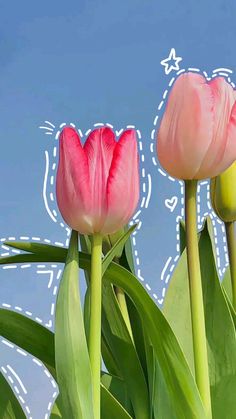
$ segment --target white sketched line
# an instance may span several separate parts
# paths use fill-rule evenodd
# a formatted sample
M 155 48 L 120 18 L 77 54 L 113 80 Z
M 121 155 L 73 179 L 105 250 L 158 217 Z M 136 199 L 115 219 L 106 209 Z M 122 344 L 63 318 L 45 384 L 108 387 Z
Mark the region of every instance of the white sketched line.
M 49 319 L 49 321 L 44 323 L 42 319 L 36 316 L 35 315 L 34 317 L 32 312 L 28 310 L 25 310 L 21 307 L 17 305 L 15 306 L 4 302 L 0 304 L 2 305 L 1 306 L 7 309 L 13 309 L 17 311 L 21 312 L 32 318 L 39 323 L 43 325 L 43 322 L 46 327 L 51 328 L 52 326 L 52 319 Z M 49 274 L 48 290 L 49 289 L 50 289 L 52 285 L 53 282 L 54 272 L 52 269 L 50 270 L 41 270 L 39 269 L 46 268 L 46 265 L 42 264 L 37 264 L 36 267 L 37 268 L 36 273 L 39 274 Z M 9 265 L 1 266 L 2 269 L 16 269 L 20 267 L 22 269 L 27 269 L 33 266 L 31 265 L 33 264 L 18 264 L 16 265 Z M 55 305 L 54 301 L 57 291 L 58 287 L 59 286 L 55 285 L 52 292 L 53 300 L 51 303 L 50 309 L 51 317 L 53 316 L 54 312 L 54 305 Z M 56 279 L 59 280 L 60 277 L 63 269 L 59 269 L 57 273 Z M 57 270 L 58 266 L 57 264 L 50 264 L 51 268 L 55 269 L 56 268 Z
M 53 281 L 54 272 L 52 270 L 40 271 L 42 270 L 37 270 L 37 274 L 49 274 L 49 278 L 48 287 L 49 290 L 51 286 Z
M 29 407 L 24 399 L 20 394 L 20 392 L 14 380 L 7 370 L 4 366 L 1 366 L 1 369 L 4 374 L 9 382 L 11 386 L 13 386 L 15 394 L 24 410 L 26 411 L 28 419 L 32 419 L 31 412 Z M 11 368 L 8 364 L 7 367 L 12 373 L 20 384 L 25 394 L 27 394 L 27 392 L 22 382 L 19 377 L 15 372 L 12 367 Z
M 53 389 L 53 393 L 51 399 L 51 400 L 48 405 L 46 414 L 45 415 L 45 419 L 49 418 L 49 416 L 48 412 L 49 412 L 58 393 L 57 385 L 51 374 L 49 372 L 45 367 L 43 363 L 36 358 L 31 358 L 28 353 L 23 351 L 19 351 L 19 348 L 18 348 L 10 342 L 4 339 L 1 339 L 1 342 L 12 349 L 13 349 L 18 353 L 26 357 L 28 356 L 32 361 L 35 364 L 41 368 L 42 368 L 44 373 L 49 380 L 51 384 Z M 6 375 L 7 371 L 7 370 L 3 367 L 4 369 L 3 371 Z M 29 414 L 30 412 L 27 411 L 27 408 L 26 410 Z M 20 399 L 22 403 L 23 403 L 21 399 Z M 28 419 L 32 419 L 31 417 Z
M 168 267 L 168 266 L 172 259 L 171 255 L 167 260 L 161 273 L 161 280 L 165 279 L 164 278 L 165 273 Z
M 8 364 L 7 367 L 9 370 L 14 376 L 20 385 L 25 395 L 26 393 L 27 395 L 27 391 L 22 381 L 18 375 L 12 367 Z
M 43 185 L 43 197 L 45 206 L 48 213 L 51 219 L 56 223 L 57 221 L 55 217 L 51 211 L 48 204 L 46 192 L 47 190 L 47 183 L 49 168 L 49 155 L 47 150 L 46 149 L 45 154 L 46 164 L 44 180 Z

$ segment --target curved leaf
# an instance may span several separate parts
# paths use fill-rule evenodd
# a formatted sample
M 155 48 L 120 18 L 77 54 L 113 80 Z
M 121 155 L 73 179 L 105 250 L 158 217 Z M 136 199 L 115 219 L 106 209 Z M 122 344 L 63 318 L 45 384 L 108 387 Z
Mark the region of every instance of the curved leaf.
M 57 379 L 62 400 L 62 415 L 70 418 L 93 419 L 92 385 L 90 363 L 84 327 L 82 310 L 79 296 L 78 277 L 79 272 L 78 259 L 78 237 L 77 232 L 72 231 L 71 239 L 63 273 L 58 292 L 56 305 L 55 326 L 55 356 Z
M 128 413 L 109 391 L 106 387 L 102 385 L 101 388 L 101 415 L 102 419 L 106 419 L 110 418 L 115 419 L 132 419 L 132 418 Z M 140 418 L 141 419 L 141 415 Z
M 236 411 L 236 400 L 234 395 L 236 391 L 236 346 L 235 329 L 232 316 L 224 294 L 218 278 L 217 271 L 215 265 L 215 257 L 208 229 L 210 228 L 209 219 L 201 233 L 199 244 L 203 292 L 208 350 L 209 367 L 211 388 L 213 417 L 217 419 L 224 417 L 230 416 L 232 411 Z M 191 316 L 188 289 L 188 278 L 186 254 L 184 251 L 173 275 L 164 303 L 164 312 L 179 340 L 190 365 L 193 368 L 192 335 L 191 330 Z
M 42 361 L 52 374 L 55 374 L 51 367 L 51 360 L 54 355 L 54 334 L 44 327 L 38 323 L 24 316 L 23 315 L 7 309 L 0 309 L 0 335 L 12 342 L 21 348 L 25 350 L 37 358 L 41 359 Z
M 0 418 L 5 419 L 22 419 L 26 417 L 15 395 L 7 381 L 4 377 L 2 373 L 0 373 Z

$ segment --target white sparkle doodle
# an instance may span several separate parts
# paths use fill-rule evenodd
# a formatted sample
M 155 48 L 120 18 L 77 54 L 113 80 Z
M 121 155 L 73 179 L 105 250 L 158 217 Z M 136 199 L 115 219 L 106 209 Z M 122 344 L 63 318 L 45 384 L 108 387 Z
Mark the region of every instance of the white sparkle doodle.
M 171 48 L 169 55 L 166 59 L 164 59 L 160 62 L 165 68 L 165 74 L 168 75 L 172 70 L 176 70 L 176 71 L 180 69 L 179 64 L 180 61 L 182 61 L 182 57 L 178 57 L 176 56 L 176 52 L 174 48 Z

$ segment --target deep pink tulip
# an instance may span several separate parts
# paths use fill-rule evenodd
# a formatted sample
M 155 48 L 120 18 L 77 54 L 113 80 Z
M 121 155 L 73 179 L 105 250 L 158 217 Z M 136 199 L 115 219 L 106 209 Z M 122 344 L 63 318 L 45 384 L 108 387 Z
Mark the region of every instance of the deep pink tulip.
M 58 206 L 65 221 L 71 228 L 83 234 L 91 234 L 95 233 L 110 234 L 122 228 L 130 219 L 137 205 L 139 197 L 139 174 L 136 132 L 130 129 L 123 132 L 118 142 L 113 132 L 110 128 L 105 127 L 97 129 L 90 133 L 84 145 L 81 144 L 80 137 L 73 128 L 65 127 L 60 136 L 60 152 L 58 169 L 57 173 L 56 190 Z
M 157 139 L 157 151 L 159 160 L 164 169 L 171 175 L 180 179 L 198 179 L 211 178 L 216 176 L 230 166 L 236 158 L 236 95 L 231 85 L 227 83 L 225 79 L 221 77 L 217 77 L 208 82 L 202 75 L 194 73 L 185 73 L 178 77 L 171 91 L 168 101 L 165 113 L 162 119 Z

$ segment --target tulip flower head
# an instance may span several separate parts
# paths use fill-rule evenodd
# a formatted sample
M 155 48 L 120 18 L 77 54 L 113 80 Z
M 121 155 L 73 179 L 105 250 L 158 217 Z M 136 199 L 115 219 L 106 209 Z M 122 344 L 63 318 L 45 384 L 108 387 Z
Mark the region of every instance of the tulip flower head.
M 159 160 L 164 169 L 172 176 L 185 180 L 211 178 L 216 176 L 230 166 L 236 158 L 236 93 L 230 84 L 222 77 L 217 77 L 208 82 L 202 75 L 190 72 L 180 75 L 174 84 L 169 96 L 167 107 L 161 122 L 157 140 L 157 152 Z
M 60 134 L 60 152 L 56 183 L 57 203 L 63 218 L 71 228 L 83 234 L 91 234 L 95 233 L 108 234 L 114 233 L 123 227 L 129 220 L 136 208 L 139 197 L 139 173 L 136 131 L 131 129 L 124 131 L 117 142 L 115 136 L 111 129 L 107 127 L 96 129 L 90 133 L 84 145 L 81 144 L 80 138 L 75 129 L 66 126 Z
M 220 219 L 225 222 L 236 222 L 236 162 L 234 162 L 228 169 L 216 177 L 211 180 L 211 186 L 210 190 L 211 194 L 211 200 L 212 206 L 214 210 Z

